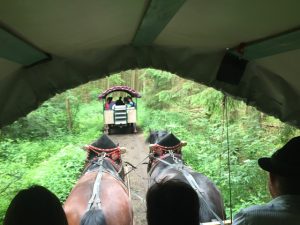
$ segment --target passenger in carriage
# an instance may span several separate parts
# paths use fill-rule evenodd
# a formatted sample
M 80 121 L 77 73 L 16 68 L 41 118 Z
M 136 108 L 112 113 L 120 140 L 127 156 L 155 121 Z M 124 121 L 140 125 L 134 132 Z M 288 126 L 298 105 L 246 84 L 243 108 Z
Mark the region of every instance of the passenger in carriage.
M 114 104 L 115 106 L 115 101 L 113 101 L 113 97 L 111 97 L 111 100 L 109 105 L 109 109 L 112 109 L 113 107 Z
M 131 96 L 128 96 L 123 98 L 124 102 L 127 107 L 128 108 L 129 108 L 133 107 L 133 103 L 130 97 Z
M 106 100 L 105 106 L 105 110 L 107 110 L 111 109 L 112 104 L 113 106 L 112 101 L 112 97 L 107 97 Z
M 291 139 L 288 143 L 278 150 L 269 158 L 268 157 L 260 158 L 258 161 L 259 166 L 264 170 L 268 172 L 268 181 L 269 191 L 273 199 L 268 204 L 253 206 L 242 210 L 234 217 L 233 225 L 289 225 L 300 224 L 300 149 L 300 136 Z
M 179 180 L 176 180 L 172 180 L 162 181 L 151 186 L 148 191 L 146 197 L 147 213 L 147 217 L 148 225 L 199 225 L 200 221 L 200 216 L 199 212 L 200 208 L 198 195 L 192 187 L 186 183 Z
M 4 219 L 3 225 L 37 225 L 41 224 L 46 225 L 68 225 L 67 219 L 65 213 L 59 200 L 54 194 L 47 189 L 41 186 L 33 186 L 29 188 L 21 190 L 14 198 L 10 204 L 6 212 Z
M 134 103 L 131 96 L 127 96 L 128 102 L 129 107 L 135 107 L 135 101 Z
M 129 102 L 128 103 L 128 99 L 129 98 L 125 97 L 124 96 L 123 101 L 126 106 L 128 106 Z
M 120 98 L 117 100 L 115 104 L 118 105 L 124 105 L 124 102 L 122 101 L 122 97 L 118 97 Z

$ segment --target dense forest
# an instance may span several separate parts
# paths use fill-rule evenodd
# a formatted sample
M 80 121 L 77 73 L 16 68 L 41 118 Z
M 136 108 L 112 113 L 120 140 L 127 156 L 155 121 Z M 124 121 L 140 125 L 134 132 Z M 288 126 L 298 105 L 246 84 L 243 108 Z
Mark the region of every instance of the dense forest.
M 63 203 L 81 172 L 85 157 L 85 153 L 81 147 L 91 142 L 99 137 L 103 131 L 102 114 L 103 104 L 96 98 L 102 91 L 114 85 L 127 85 L 142 93 L 142 97 L 138 103 L 138 128 L 146 137 L 150 130 L 167 130 L 173 132 L 179 139 L 187 141 L 188 145 L 184 149 L 184 161 L 196 170 L 210 177 L 221 189 L 228 212 L 230 207 L 230 194 L 232 199 L 231 204 L 234 213 L 240 209 L 249 205 L 268 201 L 270 197 L 266 188 L 266 174 L 257 167 L 257 159 L 262 156 L 268 156 L 290 138 L 299 134 L 299 130 L 272 117 L 260 112 L 254 108 L 221 92 L 192 81 L 186 80 L 167 72 L 151 69 L 127 71 L 112 75 L 100 80 L 94 81 L 58 95 L 43 103 L 38 109 L 8 126 L 1 129 L 0 134 L 0 223 L 10 201 L 19 190 L 33 184 L 44 185 L 56 194 Z M 229 185 L 229 172 L 232 180 Z

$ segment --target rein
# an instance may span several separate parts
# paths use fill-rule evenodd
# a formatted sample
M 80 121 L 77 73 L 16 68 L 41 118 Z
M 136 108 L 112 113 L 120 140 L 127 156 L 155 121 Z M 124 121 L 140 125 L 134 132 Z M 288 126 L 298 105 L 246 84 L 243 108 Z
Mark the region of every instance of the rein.
M 188 182 L 191 186 L 196 192 L 201 199 L 202 199 L 205 204 L 207 208 L 215 217 L 221 225 L 224 225 L 223 221 L 218 216 L 211 208 L 205 198 L 193 176 L 188 172 L 184 169 L 183 161 L 175 157 L 174 153 L 170 151 L 170 155 L 174 160 L 175 164 L 172 164 L 163 159 L 157 157 L 153 157 L 157 160 L 167 165 L 168 165 L 168 167 L 175 169 L 182 173 L 187 180 Z
M 124 177 L 136 169 L 137 169 L 137 167 L 143 163 L 146 159 L 151 157 L 152 155 L 153 157 L 153 153 L 149 153 L 148 155 L 135 166 L 128 162 L 127 163 L 131 166 L 131 170 L 130 170 L 126 173 L 125 173 Z

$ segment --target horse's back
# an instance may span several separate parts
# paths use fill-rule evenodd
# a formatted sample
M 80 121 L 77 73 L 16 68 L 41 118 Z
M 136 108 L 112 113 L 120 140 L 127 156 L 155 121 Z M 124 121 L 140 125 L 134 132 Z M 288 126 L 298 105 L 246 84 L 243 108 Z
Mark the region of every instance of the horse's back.
M 101 206 L 105 216 L 106 221 L 106 225 L 113 225 L 117 224 L 122 225 L 131 225 L 133 220 L 132 209 L 131 203 L 125 186 L 122 181 L 118 179 L 107 173 L 103 173 L 100 186 L 100 194 Z M 97 172 L 90 172 L 81 177 L 76 184 L 65 203 L 64 207 L 67 217 L 69 225 L 79 225 L 81 219 L 87 210 L 89 200 L 92 194 L 93 190 L 93 184 L 97 176 Z
M 108 225 L 113 225 L 117 224 L 124 225 L 132 225 L 133 217 L 131 201 L 128 195 L 127 187 L 121 181 L 106 173 L 104 173 L 102 178 L 101 195 L 100 197 L 107 224 Z
M 209 206 L 221 219 L 226 219 L 224 205 L 221 193 L 217 187 L 209 178 L 202 174 L 192 170 L 188 167 L 184 166 L 184 169 L 189 173 L 190 173 L 197 183 L 200 192 L 201 192 Z M 157 182 L 165 181 L 173 179 L 176 180 L 180 180 L 189 184 L 191 183 L 183 174 L 183 173 L 176 169 L 161 164 L 156 168 L 153 171 L 150 177 L 150 186 Z M 214 219 L 216 219 L 215 217 L 207 207 L 203 201 L 199 197 L 200 206 L 201 222 L 209 222 Z
M 68 220 L 68 225 L 79 225 L 82 217 L 86 211 L 88 204 L 89 198 L 91 197 L 92 191 L 92 186 L 97 174 L 98 173 L 87 173 L 78 180 L 67 199 L 64 205 L 64 209 Z
M 224 204 L 222 196 L 220 191 L 218 188 L 209 178 L 202 174 L 193 171 L 191 174 L 197 183 L 200 191 L 207 201 L 208 204 L 212 211 L 213 210 L 222 220 L 226 219 Z M 207 215 L 208 214 L 213 215 L 207 211 Z M 216 219 L 214 215 L 212 219 Z M 207 210 L 207 206 L 206 209 Z

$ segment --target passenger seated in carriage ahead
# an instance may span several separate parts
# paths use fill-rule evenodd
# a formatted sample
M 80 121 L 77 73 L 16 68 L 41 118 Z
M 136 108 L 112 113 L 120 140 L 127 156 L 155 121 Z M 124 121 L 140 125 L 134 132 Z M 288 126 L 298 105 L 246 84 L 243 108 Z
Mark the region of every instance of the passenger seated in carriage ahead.
M 130 108 L 134 106 L 134 105 L 130 97 L 128 96 L 123 98 L 124 102 L 128 109 L 129 108 Z
M 266 157 L 258 159 L 259 166 L 264 170 L 269 172 L 268 181 L 269 191 L 273 199 L 268 204 L 253 206 L 242 210 L 234 217 L 233 225 L 289 225 L 300 224 L 300 150 L 300 136 L 292 139 L 280 149 L 275 152 L 270 158 Z
M 110 97 L 111 99 L 109 106 L 109 109 L 112 109 L 113 107 L 114 104 L 115 106 L 115 101 L 113 101 L 113 97 Z
M 129 104 L 128 100 L 128 99 L 129 98 L 125 97 L 124 96 L 123 101 L 126 106 L 128 106 L 128 102 Z
M 120 98 L 116 101 L 115 105 L 124 105 L 124 102 L 122 101 L 122 97 L 118 97 Z
M 105 110 L 107 110 L 112 109 L 112 105 L 114 104 L 112 101 L 113 98 L 111 97 L 107 97 L 106 100 L 105 106 Z
M 135 107 L 135 101 L 134 103 L 131 96 L 127 96 L 128 102 L 128 106 L 131 107 Z
M 148 225 L 199 225 L 200 221 L 200 214 L 199 216 L 200 205 L 198 196 L 194 189 L 188 184 L 180 180 L 176 180 L 172 180 L 164 181 L 164 180 L 151 186 L 148 191 L 146 197 L 147 213 L 147 217 Z
M 20 191 L 14 198 L 10 204 L 6 212 L 4 219 L 3 225 L 37 225 L 41 224 L 46 225 L 68 225 L 67 219 L 65 213 L 59 200 L 54 194 L 47 189 L 41 186 L 33 186 L 31 187 Z

